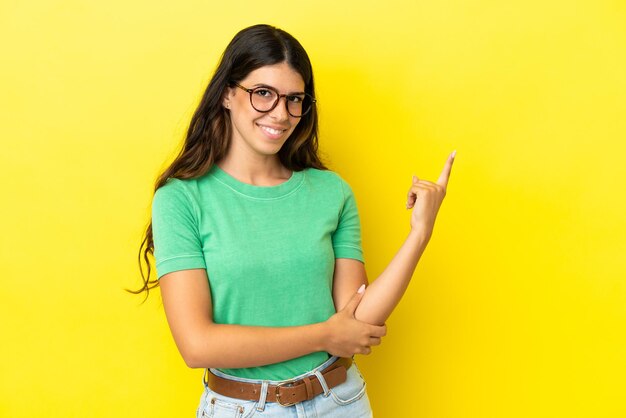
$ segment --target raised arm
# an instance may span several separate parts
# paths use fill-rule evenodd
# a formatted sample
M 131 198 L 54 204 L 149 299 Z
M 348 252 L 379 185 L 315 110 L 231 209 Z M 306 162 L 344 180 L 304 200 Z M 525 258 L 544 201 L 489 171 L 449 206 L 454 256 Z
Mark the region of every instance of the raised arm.
M 407 210 L 412 208 L 411 225 L 410 232 L 402 245 L 390 263 L 373 283 L 366 288 L 365 293 L 355 312 L 356 319 L 372 324 L 384 324 L 406 291 L 417 264 L 431 237 L 436 217 L 446 192 L 447 186 L 455 155 L 454 151 L 448 158 L 439 178 L 435 183 L 414 177 L 407 198 Z M 364 266 L 360 261 L 351 259 L 336 259 L 333 293 L 336 308 L 341 309 L 346 303 L 354 289 L 367 282 Z
M 186 364 L 192 368 L 204 368 L 208 367 L 229 368 L 251 367 L 270 364 L 302 356 L 312 352 L 325 351 L 338 356 L 350 356 L 357 353 L 367 355 L 370 351 L 370 346 L 380 344 L 380 338 L 385 335 L 386 328 L 368 324 L 354 319 L 354 312 L 362 296 L 354 290 L 345 308 L 326 321 L 311 325 L 288 327 L 260 327 L 217 324 L 213 322 L 211 293 L 208 277 L 205 269 L 187 269 L 164 274 L 160 279 L 160 285 L 164 308 L 169 325 L 176 344 Z

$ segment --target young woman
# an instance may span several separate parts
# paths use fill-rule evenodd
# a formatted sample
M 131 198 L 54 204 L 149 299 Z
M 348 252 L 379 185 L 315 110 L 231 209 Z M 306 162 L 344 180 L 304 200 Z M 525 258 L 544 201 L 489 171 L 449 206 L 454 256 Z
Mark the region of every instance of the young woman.
M 240 31 L 228 45 L 191 121 L 184 147 L 169 168 L 158 178 L 152 205 L 152 219 L 141 248 L 148 269 L 141 292 L 160 285 L 166 316 L 177 347 L 189 368 L 204 368 L 204 389 L 197 412 L 197 417 L 305 417 L 367 417 L 372 415 L 364 381 L 352 357 L 356 354 L 368 354 L 386 333 L 385 322 L 406 289 L 418 261 L 432 234 L 435 218 L 444 197 L 454 157 L 452 152 L 437 183 L 414 178 L 407 197 L 407 209 L 412 208 L 411 229 L 405 241 L 385 271 L 368 288 L 361 246 L 359 216 L 351 188 L 341 177 L 325 168 L 317 154 L 317 113 L 312 69 L 307 54 L 299 42 L 288 33 L 268 25 L 256 25 Z M 149 254 L 154 254 L 158 280 L 150 280 Z

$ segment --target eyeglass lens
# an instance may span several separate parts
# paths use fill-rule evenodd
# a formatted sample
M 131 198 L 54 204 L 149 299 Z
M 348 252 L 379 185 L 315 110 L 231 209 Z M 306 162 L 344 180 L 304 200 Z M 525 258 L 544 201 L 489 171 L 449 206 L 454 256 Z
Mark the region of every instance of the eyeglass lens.
M 278 103 L 280 96 L 276 91 L 266 87 L 260 87 L 252 90 L 250 94 L 252 106 L 258 111 L 265 112 L 272 110 Z M 310 110 L 312 103 L 312 99 L 310 95 L 304 93 L 300 94 L 296 94 L 288 95 L 285 97 L 288 113 L 295 117 L 298 117 L 304 115 Z

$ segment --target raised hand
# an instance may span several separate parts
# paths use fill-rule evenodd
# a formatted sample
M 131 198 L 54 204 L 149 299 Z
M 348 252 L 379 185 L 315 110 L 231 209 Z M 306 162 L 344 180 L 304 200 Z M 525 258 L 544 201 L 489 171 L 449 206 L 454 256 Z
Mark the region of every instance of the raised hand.
M 456 152 L 456 150 L 449 155 L 444 167 L 437 181 L 433 182 L 425 180 L 421 180 L 417 177 L 413 175 L 413 181 L 407 195 L 406 209 L 413 209 L 411 219 L 411 226 L 412 230 L 418 231 L 430 238 L 433 230 L 436 217 L 442 202 L 445 196 L 450 175 Z
M 381 343 L 381 339 L 386 333 L 386 326 L 371 325 L 367 323 L 360 321 L 355 318 L 355 311 L 361 300 L 364 292 L 364 285 L 353 295 L 344 308 L 329 318 L 326 322 L 328 326 L 328 335 L 324 350 L 333 355 L 343 357 L 350 357 L 355 354 L 371 354 L 371 346 L 378 345 Z

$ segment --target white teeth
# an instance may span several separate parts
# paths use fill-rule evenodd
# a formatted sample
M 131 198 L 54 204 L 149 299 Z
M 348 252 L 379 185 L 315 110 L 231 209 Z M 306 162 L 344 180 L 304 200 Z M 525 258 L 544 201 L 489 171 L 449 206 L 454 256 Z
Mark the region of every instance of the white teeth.
M 261 126 L 261 128 L 265 130 L 269 133 L 275 135 L 279 134 L 285 131 L 283 130 L 276 130 L 265 126 Z

